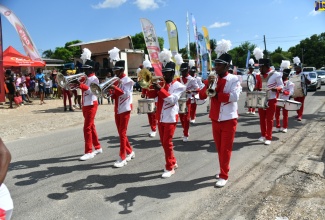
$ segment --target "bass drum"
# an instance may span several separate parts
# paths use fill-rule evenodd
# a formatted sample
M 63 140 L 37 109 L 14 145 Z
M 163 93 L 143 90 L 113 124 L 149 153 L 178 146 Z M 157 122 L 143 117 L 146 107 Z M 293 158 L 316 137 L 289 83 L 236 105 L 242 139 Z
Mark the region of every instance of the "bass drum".
M 303 76 L 297 75 L 295 75 L 290 78 L 290 80 L 293 84 L 294 82 L 294 92 L 292 96 L 293 98 L 302 97 L 306 96 L 307 94 L 307 84 L 305 82 L 305 78 L 304 74 Z
M 256 79 L 254 75 L 252 74 L 248 74 L 247 79 L 247 85 L 248 91 L 252 92 L 252 90 L 253 92 L 256 84 Z
M 138 114 L 141 114 L 154 113 L 156 110 L 155 100 L 153 99 L 139 99 L 138 102 L 138 106 L 137 111 L 138 109 Z
M 206 104 L 204 103 L 208 100 L 206 99 L 202 99 L 204 100 L 200 99 L 199 100 L 199 95 L 197 94 L 194 96 L 195 102 L 197 105 L 201 105 Z

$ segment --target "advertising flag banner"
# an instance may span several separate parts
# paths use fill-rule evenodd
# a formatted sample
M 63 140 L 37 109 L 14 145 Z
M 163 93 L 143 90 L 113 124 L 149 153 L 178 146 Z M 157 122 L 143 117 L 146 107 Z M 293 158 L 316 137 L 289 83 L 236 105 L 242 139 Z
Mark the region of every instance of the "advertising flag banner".
M 178 41 L 178 35 L 177 28 L 174 22 L 173 22 L 169 20 L 167 22 L 166 20 L 166 25 L 168 34 L 169 42 L 170 49 L 173 56 L 173 57 L 177 54 L 179 50 Z
M 8 19 L 8 20 L 13 26 L 17 32 L 22 43 L 24 50 L 28 57 L 29 57 L 33 60 L 35 60 L 42 61 L 41 56 L 40 56 L 38 51 L 27 30 L 16 15 L 11 10 L 4 6 L 0 4 L 0 12 L 4 17 Z
M 157 36 L 153 25 L 148 19 L 142 18 L 140 20 L 144 37 L 144 38 L 149 55 L 151 64 L 154 68 L 155 74 L 158 76 L 162 76 L 162 66 L 160 63 L 159 58 L 158 56 L 160 52 L 160 48 Z
M 208 52 L 206 46 L 206 42 L 204 37 L 202 33 L 198 32 L 198 42 L 200 49 L 201 58 L 202 78 L 203 80 L 207 79 L 207 68 L 208 56 Z
M 2 35 L 2 31 L 1 14 L 0 16 L 0 79 L 4 79 L 3 61 L 3 44 Z M 5 102 L 5 96 L 4 85 L 4 81 L 2 80 L 0 80 L 0 102 Z
M 194 36 L 196 45 L 197 57 L 196 55 L 197 64 L 198 69 L 200 65 L 200 58 L 201 54 L 199 52 L 198 38 L 197 29 L 196 21 L 193 14 L 192 15 L 192 23 L 194 32 Z
M 204 37 L 206 43 L 206 47 L 208 52 L 209 60 L 209 68 L 211 71 L 212 67 L 211 52 L 210 41 L 209 34 L 207 29 L 204 25 L 202 28 Z
M 189 24 L 188 11 L 187 13 L 187 17 L 186 21 L 187 29 L 187 42 L 188 40 L 187 45 L 187 51 L 188 59 L 191 59 L 190 50 L 190 37 Z
M 248 68 L 249 61 L 250 57 L 250 50 L 248 50 L 246 62 L 246 68 Z

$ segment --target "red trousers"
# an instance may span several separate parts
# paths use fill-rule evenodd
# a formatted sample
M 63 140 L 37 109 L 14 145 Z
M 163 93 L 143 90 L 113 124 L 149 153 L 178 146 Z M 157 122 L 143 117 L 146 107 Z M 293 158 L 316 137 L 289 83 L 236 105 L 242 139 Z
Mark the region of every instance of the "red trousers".
M 94 122 L 95 116 L 97 111 L 98 105 L 97 103 L 94 103 L 94 105 L 88 106 L 83 106 L 82 109 L 83 114 L 84 118 L 84 125 L 83 132 L 84 130 L 85 149 L 85 153 L 92 153 L 92 147 L 93 145 L 95 149 L 100 149 L 101 147 L 99 142 L 98 137 L 96 130 L 96 128 Z
M 232 120 L 223 121 L 219 122 L 214 120 L 212 120 L 212 128 L 213 136 L 218 154 L 220 170 L 219 177 L 226 180 L 228 179 L 228 173 L 230 169 L 230 160 L 232 152 L 233 143 L 235 135 L 237 123 L 237 119 L 230 119 Z
M 127 154 L 131 154 L 132 152 L 132 148 L 127 137 L 127 130 L 128 124 L 130 117 L 130 111 L 125 112 L 120 114 L 116 114 L 115 112 L 115 120 L 118 132 L 120 139 L 120 152 L 119 154 L 121 159 L 123 160 L 125 159 Z
M 186 103 L 187 107 L 187 113 L 183 114 L 179 114 L 180 119 L 183 129 L 183 135 L 186 137 L 190 136 L 189 135 L 190 118 L 191 110 L 191 104 L 189 101 Z
M 157 121 L 156 118 L 156 113 L 149 113 L 147 114 L 148 116 L 149 124 L 151 128 L 152 131 L 156 132 Z
M 255 108 L 248 108 L 248 111 L 251 112 L 255 112 Z
M 281 126 L 285 129 L 288 128 L 288 110 L 285 109 L 277 106 L 276 109 L 275 115 L 276 123 L 276 128 L 281 128 L 280 117 L 280 112 L 282 108 L 283 118 L 283 126 Z
M 260 119 L 260 124 L 261 136 L 266 138 L 266 140 L 272 140 L 273 121 L 275 113 L 276 108 L 276 104 L 277 100 L 275 99 L 270 99 L 272 100 L 268 100 L 268 103 L 269 107 L 265 109 L 261 108 L 258 109 L 258 111 Z
M 197 104 L 195 103 L 191 103 L 191 105 L 190 109 L 191 107 L 190 112 L 190 119 L 193 120 L 196 118 L 196 114 Z
M 173 148 L 173 143 L 172 141 L 176 127 L 176 123 L 168 123 L 158 122 L 158 127 L 160 138 L 161 143 L 163 147 L 165 155 L 165 160 L 166 162 L 165 169 L 170 171 L 170 169 L 171 171 L 176 163 L 176 159 L 174 155 Z
M 294 98 L 294 100 L 302 103 L 302 104 L 299 110 L 297 110 L 298 118 L 302 118 L 304 107 L 304 103 L 305 97 L 298 97 Z
M 71 98 L 71 94 L 69 90 L 67 90 L 63 89 L 63 96 L 64 108 L 66 108 L 66 103 L 67 97 L 69 102 L 69 107 L 72 107 Z M 96 110 L 97 112 L 97 107 Z

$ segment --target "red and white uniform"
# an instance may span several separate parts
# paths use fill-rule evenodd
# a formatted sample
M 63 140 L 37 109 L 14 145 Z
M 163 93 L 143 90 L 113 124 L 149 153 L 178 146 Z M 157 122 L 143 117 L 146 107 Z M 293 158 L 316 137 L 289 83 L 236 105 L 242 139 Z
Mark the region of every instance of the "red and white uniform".
M 185 93 L 185 96 L 187 100 L 186 104 L 187 106 L 187 113 L 181 114 L 179 114 L 180 119 L 183 129 L 183 133 L 184 137 L 188 137 L 189 135 L 190 113 L 191 115 L 191 100 L 192 94 L 190 93 Z M 188 74 L 186 77 L 181 77 L 177 79 L 180 82 L 186 87 L 186 91 L 199 91 L 199 87 L 196 79 Z
M 153 88 L 152 84 L 149 88 L 150 89 L 142 89 L 142 95 L 144 95 L 146 99 L 155 99 L 157 96 L 157 91 Z M 147 113 L 150 127 L 153 132 L 156 132 L 157 121 L 156 118 L 156 114 L 155 112 L 153 113 Z
M 217 95 L 211 98 L 209 116 L 212 121 L 212 128 L 213 136 L 218 154 L 220 168 L 220 172 L 219 177 L 226 180 L 228 179 L 229 166 L 237 123 L 238 113 L 237 114 L 238 107 L 237 102 L 239 99 L 241 88 L 240 82 L 236 76 L 227 72 L 223 78 L 218 77 L 216 89 Z M 201 100 L 207 98 L 206 92 L 208 85 L 208 81 L 205 81 L 206 83 L 205 87 L 198 93 Z
M 202 83 L 202 78 L 197 76 L 193 77 L 197 80 L 197 83 L 199 87 L 199 89 L 197 92 L 193 92 L 192 94 L 191 101 L 190 118 L 191 120 L 195 120 L 196 116 L 196 113 L 197 105 L 195 96 L 196 97 L 198 98 L 198 93 L 199 91 L 200 90 L 205 86 L 203 82 Z
M 175 80 L 168 84 L 166 82 L 165 86 L 158 91 L 158 96 L 156 116 L 158 123 L 158 128 L 161 142 L 164 149 L 166 162 L 165 169 L 171 171 L 176 163 L 176 159 L 173 152 L 173 143 L 172 141 L 176 127 L 176 124 L 178 120 L 178 112 L 179 108 L 178 104 L 178 100 L 183 92 L 186 90 L 186 87 L 179 82 Z
M 115 106 L 114 108 L 115 116 L 115 120 L 118 132 L 120 139 L 120 153 L 119 153 L 121 160 L 125 160 L 127 154 L 132 154 L 132 148 L 128 140 L 127 135 L 127 129 L 131 111 L 132 109 L 132 99 L 133 87 L 134 83 L 132 79 L 123 74 L 120 77 L 120 83 L 116 82 L 115 89 L 113 92 L 112 98 L 114 98 L 114 102 Z
M 94 121 L 95 117 L 98 107 L 97 97 L 91 92 L 90 88 L 90 84 L 93 83 L 99 84 L 99 81 L 95 74 L 93 73 L 89 75 L 87 80 L 85 84 L 80 84 L 80 88 L 82 91 L 82 110 L 84 118 L 84 125 L 83 132 L 84 130 L 85 150 L 85 154 L 90 153 L 92 153 L 92 147 L 94 146 L 95 149 L 100 149 L 101 147 L 99 142 L 97 133 Z
M 260 73 L 257 73 L 253 71 L 252 73 L 248 72 L 248 74 L 250 74 L 254 75 L 256 83 L 255 86 L 254 91 L 260 90 L 257 88 L 262 88 L 262 82 Z M 248 111 L 251 112 L 255 112 L 255 108 L 248 108 Z
M 269 90 L 267 92 L 268 108 L 264 109 L 265 108 L 259 108 L 258 110 L 260 118 L 260 128 L 262 137 L 265 137 L 266 140 L 272 140 L 272 138 L 273 120 L 276 108 L 276 104 L 277 100 L 276 101 L 277 92 Z M 263 85 L 260 84 L 258 90 L 276 88 L 279 92 L 283 87 L 283 82 L 280 73 L 272 70 L 271 68 L 267 73 L 263 75 L 261 74 L 262 83 Z
M 302 119 L 302 118 L 304 107 L 305 96 L 301 97 L 298 97 L 294 98 L 294 100 L 302 103 L 302 104 L 299 110 L 297 110 L 298 118 L 301 119 Z M 298 73 L 296 73 L 296 75 L 300 75 L 301 79 L 306 81 L 305 83 L 310 84 L 311 79 L 309 75 L 310 74 L 306 74 L 302 72 Z M 305 78 L 305 80 L 303 77 L 304 74 Z
M 275 114 L 276 124 L 276 128 L 281 128 L 280 119 L 280 112 L 282 108 L 283 116 L 283 128 L 286 129 L 288 128 L 288 110 L 285 109 L 278 106 L 277 105 Z M 294 90 L 294 83 L 292 83 L 292 82 L 288 80 L 282 83 L 284 83 L 284 86 L 282 90 L 282 93 L 280 93 L 279 98 L 285 100 L 289 100 L 289 97 L 293 94 Z

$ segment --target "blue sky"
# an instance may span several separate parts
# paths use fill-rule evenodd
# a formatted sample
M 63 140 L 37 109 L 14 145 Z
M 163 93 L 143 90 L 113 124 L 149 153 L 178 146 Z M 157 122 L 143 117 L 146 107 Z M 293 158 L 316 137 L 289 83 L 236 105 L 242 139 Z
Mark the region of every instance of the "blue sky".
M 192 13 L 195 17 L 199 32 L 204 25 L 208 28 L 210 39 L 222 40 L 221 39 L 231 40 L 232 48 L 247 40 L 264 49 L 263 36 L 266 36 L 267 49 L 272 51 L 279 46 L 285 50 L 297 44 L 302 40 L 314 34 L 325 32 L 325 12 L 314 13 L 314 0 L 301 0 L 297 1 L 289 0 L 237 0 L 231 1 L 227 0 L 207 0 L 203 1 L 181 0 L 52 0 L 0 0 L 0 3 L 12 10 L 26 27 L 40 53 L 46 50 L 64 46 L 65 43 L 74 40 L 89 41 L 135 34 L 141 32 L 140 18 L 147 18 L 154 24 L 157 36 L 165 38 L 165 48 L 169 48 L 168 38 L 165 24 L 165 20 L 172 20 L 176 25 L 178 29 L 180 49 L 185 47 L 187 42 L 186 19 L 186 12 Z M 24 54 L 22 45 L 15 30 L 6 18 L 2 16 L 3 39 L 4 49 L 11 45 Z M 191 42 L 194 42 L 193 27 L 190 21 L 190 34 Z

